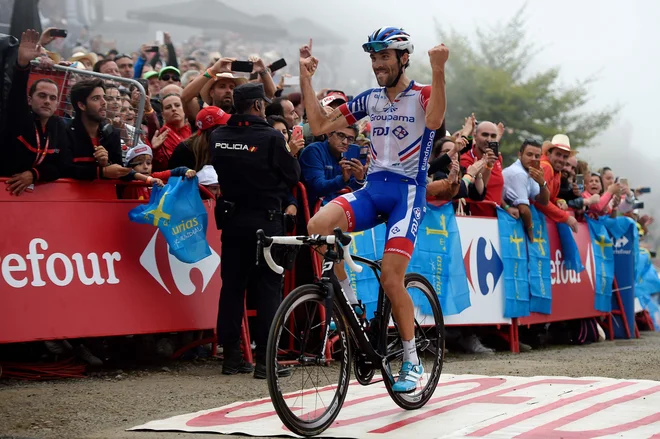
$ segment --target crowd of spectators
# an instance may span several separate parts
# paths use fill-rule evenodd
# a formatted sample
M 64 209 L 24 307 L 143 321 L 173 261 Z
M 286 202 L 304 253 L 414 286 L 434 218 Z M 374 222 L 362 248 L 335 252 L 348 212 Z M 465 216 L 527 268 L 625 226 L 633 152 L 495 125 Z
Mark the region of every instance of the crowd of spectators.
M 232 58 L 204 49 L 197 39 L 176 48 L 167 32 L 162 47 L 146 45 L 127 55 L 119 52 L 97 53 L 78 46 L 68 61 L 62 61 L 43 48 L 54 40 L 48 30 L 42 35 L 28 29 L 21 38 L 8 101 L 9 110 L 3 139 L 6 145 L 0 171 L 11 194 L 17 196 L 37 185 L 65 177 L 82 180 L 122 179 L 118 194 L 124 198 L 146 200 L 150 196 L 148 187 L 127 186 L 125 182 L 139 180 L 149 184 L 161 184 L 171 175 L 191 177 L 200 172 L 200 181 L 217 196 L 221 190 L 211 163 L 209 144 L 212 131 L 227 123 L 235 109 L 233 89 L 249 82 L 262 84 L 265 95 L 271 102 L 265 109 L 266 122 L 284 136 L 289 153 L 298 158 L 310 208 L 333 199 L 341 192 L 358 190 L 366 184 L 370 152 L 370 124 L 365 120 L 319 137 L 313 135 L 306 120 L 300 92 L 287 93 L 284 83 L 275 84 L 269 63 L 239 43 L 226 44 L 221 50 Z M 438 131 L 430 159 L 427 194 L 429 201 L 454 201 L 458 214 L 492 216 L 497 205 L 516 218 L 521 217 L 531 237 L 533 227 L 529 207 L 532 203 L 549 218 L 577 230 L 577 222 L 582 216 L 627 215 L 636 220 L 643 235 L 654 218 L 639 213 L 644 204 L 637 199 L 649 189 L 633 187 L 607 167 L 596 170 L 578 159 L 567 135 L 558 133 L 551 139 L 524 139 L 515 163 L 506 168 L 498 148 L 505 131 L 503 124 L 477 120 L 474 114 L 467 116 L 463 126 L 452 134 L 444 125 Z M 36 71 L 48 71 L 55 61 L 80 71 L 80 76 L 70 75 L 65 94 L 58 83 L 45 77 L 28 85 L 33 60 L 40 61 Z M 341 90 L 325 90 L 318 94 L 319 105 L 329 112 L 352 99 Z M 467 351 L 485 353 L 493 351 L 483 346 L 474 334 L 468 334 L 462 344 Z M 137 120 L 141 91 L 118 78 L 139 80 L 146 92 L 142 120 Z M 239 73 L 231 70 L 234 59 L 249 59 L 253 66 L 252 72 Z M 286 200 L 287 214 L 296 214 L 296 200 Z M 119 80 L 86 76 L 88 70 L 115 77 Z M 261 50 L 273 53 L 276 48 L 266 45 Z

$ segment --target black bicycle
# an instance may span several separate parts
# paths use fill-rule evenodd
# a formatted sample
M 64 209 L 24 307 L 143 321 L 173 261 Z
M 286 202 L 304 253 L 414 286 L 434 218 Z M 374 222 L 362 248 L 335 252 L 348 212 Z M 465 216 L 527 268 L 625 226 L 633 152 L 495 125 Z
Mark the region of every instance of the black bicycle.
M 333 235 L 267 237 L 261 229 L 257 233 L 259 245 L 263 248 L 264 258 L 272 270 L 281 274 L 284 270 L 274 262 L 270 252 L 272 245 L 324 247 L 322 275 L 316 282 L 300 286 L 289 293 L 280 306 L 272 322 L 266 355 L 267 379 L 270 396 L 280 419 L 292 432 L 304 436 L 318 435 L 330 426 L 338 415 L 348 392 L 351 364 L 359 384 L 367 385 L 383 381 L 392 399 L 401 407 L 408 410 L 418 409 L 426 404 L 436 389 L 442 370 L 444 346 L 444 323 L 440 303 L 432 285 L 421 274 L 407 273 L 404 282 L 415 303 L 415 337 L 418 355 L 424 366 L 424 375 L 411 393 L 395 393 L 392 389 L 402 362 L 403 350 L 397 324 L 392 315 L 391 305 L 380 285 L 381 262 L 355 256 L 355 260 L 373 270 L 380 287 L 375 314 L 371 319 L 360 318 L 345 297 L 333 270 L 335 264 L 345 261 L 354 273 L 360 273 L 363 268 L 356 264 L 347 249 L 353 238 L 336 228 Z M 285 377 L 277 372 L 284 368 L 291 368 L 291 375 Z M 372 380 L 377 369 L 381 371 L 383 379 L 376 381 Z

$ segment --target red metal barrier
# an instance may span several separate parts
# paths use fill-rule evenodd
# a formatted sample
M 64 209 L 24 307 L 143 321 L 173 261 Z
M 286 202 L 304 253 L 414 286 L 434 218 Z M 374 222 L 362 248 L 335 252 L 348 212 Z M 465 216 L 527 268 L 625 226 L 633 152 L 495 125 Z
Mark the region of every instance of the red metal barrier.
M 87 183 L 68 180 L 60 180 L 53 183 L 38 185 L 33 192 L 14 197 L 4 190 L 0 191 L 0 228 L 4 231 L 0 251 L 0 343 L 21 342 L 36 340 L 186 331 L 215 328 L 221 280 L 218 274 L 220 263 L 220 232 L 211 226 L 206 235 L 215 255 L 193 265 L 183 264 L 168 254 L 165 240 L 155 227 L 128 221 L 128 212 L 140 203 L 133 200 L 117 200 L 114 182 Z M 205 204 L 212 223 L 214 200 L 206 200 Z M 1 186 L 6 179 L 0 179 Z

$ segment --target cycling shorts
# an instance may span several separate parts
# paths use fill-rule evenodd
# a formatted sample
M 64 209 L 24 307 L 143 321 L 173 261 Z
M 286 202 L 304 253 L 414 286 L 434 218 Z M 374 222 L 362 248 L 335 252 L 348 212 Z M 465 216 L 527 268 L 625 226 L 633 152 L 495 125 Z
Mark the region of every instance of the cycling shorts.
M 384 253 L 394 252 L 403 255 L 410 259 L 416 242 L 418 230 L 426 211 L 426 187 L 415 184 L 415 180 L 396 174 L 385 171 L 368 175 L 368 183 L 361 189 L 355 192 L 344 194 L 330 202 L 343 207 L 348 223 L 348 232 L 362 231 L 370 229 L 382 222 L 382 218 L 386 217 L 387 229 L 387 235 Z

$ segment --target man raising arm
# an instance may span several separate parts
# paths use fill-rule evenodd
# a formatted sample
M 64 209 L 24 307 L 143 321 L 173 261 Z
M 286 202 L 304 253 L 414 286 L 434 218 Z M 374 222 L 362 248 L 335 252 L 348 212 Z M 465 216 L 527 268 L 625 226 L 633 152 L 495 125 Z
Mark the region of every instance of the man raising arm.
M 395 392 L 413 392 L 424 373 L 424 368 L 418 358 L 414 333 L 414 304 L 404 285 L 404 276 L 416 242 L 418 228 L 426 211 L 426 172 L 436 130 L 441 126 L 445 114 L 444 69 L 449 50 L 442 44 L 429 51 L 434 87 L 416 84 L 405 75 L 414 48 L 409 34 L 402 29 L 391 27 L 384 27 L 373 32 L 362 47 L 370 56 L 373 71 L 380 87 L 365 91 L 326 115 L 317 100 L 311 81 L 319 62 L 311 53 L 311 42 L 300 49 L 300 81 L 303 98 L 311 130 L 316 135 L 332 132 L 352 124 L 369 115 L 372 128 L 369 173 L 365 187 L 353 193 L 342 195 L 323 207 L 308 223 L 309 234 L 330 234 L 335 227 L 351 232 L 370 229 L 378 223 L 378 214 L 387 216 L 388 233 L 382 263 L 381 284 L 392 305 L 392 311 L 397 322 L 403 345 L 403 364 L 393 388 Z M 357 305 L 357 300 L 342 265 L 336 265 L 338 281 L 350 304 Z

